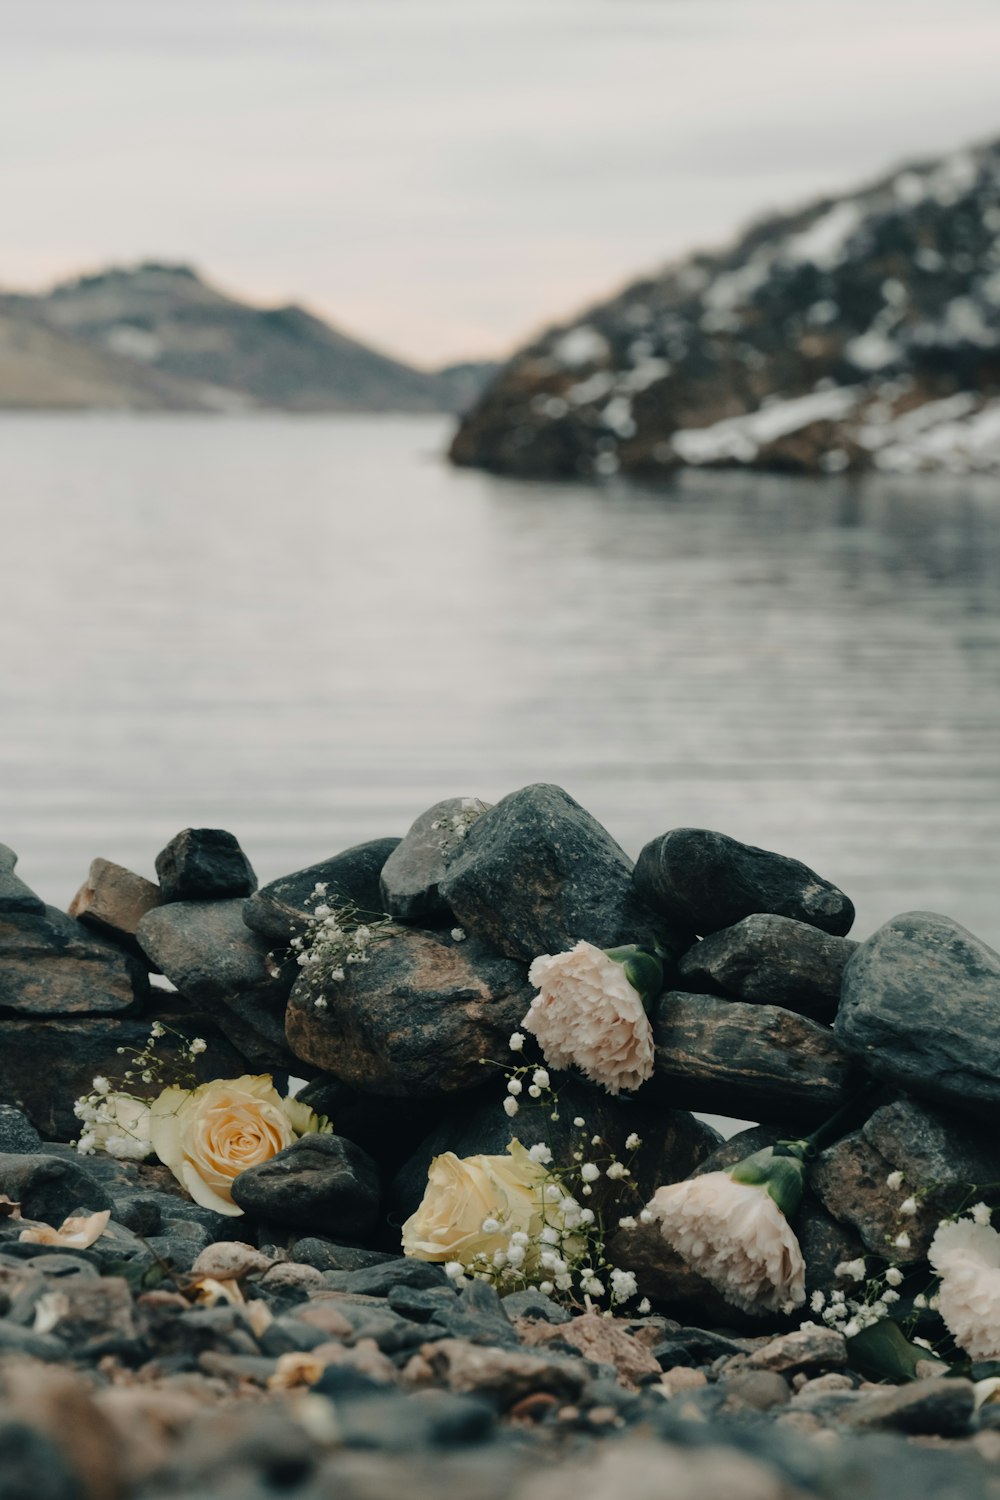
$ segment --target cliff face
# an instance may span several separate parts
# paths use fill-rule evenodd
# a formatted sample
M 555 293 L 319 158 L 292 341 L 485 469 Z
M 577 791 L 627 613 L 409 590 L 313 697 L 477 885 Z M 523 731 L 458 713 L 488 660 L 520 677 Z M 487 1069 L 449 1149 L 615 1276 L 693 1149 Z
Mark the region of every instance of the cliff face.
M 451 447 L 453 461 L 514 475 L 556 477 L 663 474 L 680 464 L 740 465 L 797 471 L 950 469 L 959 472 L 1000 468 L 1000 142 L 896 172 L 873 186 L 755 225 L 725 252 L 696 254 L 545 334 L 513 358 L 464 419 Z

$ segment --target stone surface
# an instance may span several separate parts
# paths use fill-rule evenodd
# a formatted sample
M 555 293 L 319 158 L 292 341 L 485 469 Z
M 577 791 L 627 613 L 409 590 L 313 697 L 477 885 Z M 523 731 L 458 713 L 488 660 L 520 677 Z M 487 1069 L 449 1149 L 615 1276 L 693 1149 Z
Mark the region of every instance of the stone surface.
M 970 1124 L 968 1118 L 906 1098 L 878 1108 L 859 1130 L 823 1151 L 810 1171 L 810 1186 L 833 1216 L 855 1228 L 868 1250 L 884 1256 L 898 1233 L 905 1230 L 911 1241 L 908 1249 L 892 1249 L 892 1258 L 908 1264 L 923 1259 L 940 1219 L 964 1206 L 971 1185 L 1000 1181 L 1000 1144 L 990 1129 Z M 918 1211 L 913 1215 L 901 1216 L 898 1205 L 915 1193 Z M 887 1176 L 898 1169 L 904 1176 L 902 1188 L 894 1191 L 887 1186 Z
M 39 915 L 45 913 L 45 903 L 14 873 L 17 860 L 15 852 L 6 845 L 0 844 L 0 914 L 9 913 L 21 913 Z
M 42 1145 L 41 1136 L 22 1111 L 11 1105 L 0 1103 L 0 1153 L 30 1153 L 38 1151 Z
M 755 913 L 772 913 L 806 923 L 836 935 L 843 935 L 851 928 L 855 908 L 845 894 L 797 860 L 743 843 L 722 834 L 702 829 L 678 828 L 653 839 L 641 850 L 634 872 L 635 888 L 641 899 L 670 920 L 704 935 L 732 926 Z
M 551 1325 L 545 1322 L 530 1323 L 520 1330 L 522 1343 L 529 1347 L 544 1347 L 552 1343 L 569 1344 L 587 1359 L 613 1367 L 626 1388 L 636 1389 L 651 1377 L 658 1380 L 661 1372 L 659 1363 L 647 1347 L 630 1334 L 617 1320 L 607 1319 L 597 1312 L 591 1311 L 575 1317 L 565 1324 Z
M 876 1074 L 911 1092 L 964 1109 L 990 1115 L 1000 1103 L 1000 956 L 953 920 L 935 913 L 909 912 L 894 918 L 861 944 L 846 968 L 836 1031 L 839 1042 Z
M 92 861 L 87 879 L 73 898 L 67 914 L 131 950 L 141 952 L 136 941 L 136 930 L 142 917 L 161 902 L 162 897 L 158 886 L 120 865 L 101 858 Z
M 946 1437 L 957 1437 L 969 1432 L 974 1407 L 974 1387 L 970 1380 L 938 1377 L 914 1381 L 899 1388 L 871 1393 L 851 1411 L 851 1425 L 867 1428 L 886 1428 L 912 1434 L 930 1434 Z
M 490 806 L 474 797 L 455 797 L 436 803 L 417 818 L 402 841 L 389 856 L 383 867 L 380 880 L 382 904 L 387 912 L 399 919 L 428 926 L 439 925 L 455 920 L 450 906 L 440 895 L 439 884 L 445 873 L 449 860 L 457 853 L 470 827 Z
M 507 1407 L 521 1397 L 536 1391 L 549 1391 L 568 1400 L 579 1397 L 588 1379 L 587 1365 L 580 1358 L 479 1346 L 460 1339 L 446 1339 L 424 1347 L 421 1352 L 434 1375 L 455 1393 L 480 1393 Z
M 112 1209 L 112 1201 L 105 1189 L 81 1162 L 58 1158 L 44 1153 L 0 1154 L 0 1192 L 20 1204 L 23 1218 L 41 1221 L 57 1227 L 69 1216 L 80 1209 L 92 1212 Z
M 506 797 L 473 824 L 439 884 L 439 891 L 464 929 L 485 939 L 501 952 L 523 961 L 571 948 L 581 938 L 603 948 L 629 942 L 659 942 L 674 956 L 689 945 L 689 930 L 657 917 L 637 897 L 631 881 L 632 863 L 611 836 L 572 798 L 556 785 L 540 784 L 524 788 Z
M 661 996 L 651 1009 L 656 1057 L 654 1078 L 642 1091 L 677 1106 L 778 1123 L 790 1128 L 821 1121 L 845 1102 L 851 1063 L 828 1028 L 783 1008 L 673 991 Z
M 454 1097 L 444 1095 L 437 1098 L 417 1099 L 386 1098 L 376 1094 L 362 1093 L 341 1081 L 322 1073 L 296 1096 L 315 1111 L 336 1123 L 337 1131 L 356 1143 L 373 1159 L 387 1176 L 392 1176 L 412 1153 L 415 1141 L 419 1141 L 456 1107 Z
M 156 857 L 155 866 L 163 902 L 214 900 L 249 896 L 257 887 L 257 879 L 251 866 L 234 835 L 222 829 L 188 829 L 179 832 Z
M 858 944 L 822 931 L 814 926 L 770 913 L 754 913 L 733 926 L 714 932 L 688 950 L 678 961 L 677 972 L 683 986 L 697 992 L 716 992 L 742 1000 L 780 1006 L 822 1022 L 831 1022 L 838 1008 L 844 968 Z
M 48 906 L 42 914 L 15 911 L 0 912 L 0 1008 L 22 1015 L 54 1016 L 80 1014 L 103 1014 L 130 1010 L 149 993 L 145 972 L 135 960 L 58 909 Z
M 233 1200 L 251 1216 L 322 1235 L 342 1236 L 348 1239 L 364 1239 L 374 1227 L 379 1207 L 380 1185 L 377 1167 L 361 1149 L 340 1135 L 305 1135 L 267 1161 L 243 1171 L 233 1182 Z
M 842 1367 L 847 1364 L 847 1346 L 843 1335 L 830 1328 L 817 1327 L 809 1329 L 799 1329 L 771 1341 L 746 1357 L 747 1368 L 771 1371 L 788 1377 L 801 1373 L 810 1373 Z
M 306 973 L 295 982 L 285 1019 L 288 1042 L 296 1058 L 330 1073 L 360 1091 L 391 1097 L 421 1098 L 470 1089 L 483 1082 L 482 1058 L 503 1057 L 510 1035 L 527 1010 L 533 995 L 522 965 L 497 956 L 474 938 L 456 943 L 449 935 L 402 928 L 384 934 L 371 945 L 367 962 L 348 967 L 344 981 L 329 984 L 317 998 Z
M 251 895 L 244 906 L 243 917 L 247 925 L 274 945 L 285 946 L 305 929 L 304 917 L 308 910 L 307 899 L 312 896 L 317 884 L 326 884 L 328 904 L 351 903 L 365 913 L 382 913 L 382 902 L 379 881 L 381 871 L 386 861 L 401 841 L 397 838 L 380 838 L 354 846 L 328 859 L 273 881 Z

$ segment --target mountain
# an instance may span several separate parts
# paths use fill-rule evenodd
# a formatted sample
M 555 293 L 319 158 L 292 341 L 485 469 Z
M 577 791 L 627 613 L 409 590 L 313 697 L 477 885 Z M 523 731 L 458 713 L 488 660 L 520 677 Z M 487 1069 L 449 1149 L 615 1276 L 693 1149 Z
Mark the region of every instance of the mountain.
M 474 397 L 475 375 L 422 372 L 350 338 L 297 305 L 256 308 L 222 293 L 187 266 L 149 262 L 133 267 L 117 267 L 62 283 L 43 296 L 9 295 L 0 297 L 0 406 L 69 406 L 212 410 L 274 408 L 293 411 L 458 411 Z
M 721 253 L 697 253 L 546 333 L 514 356 L 460 424 L 451 449 L 453 462 L 519 476 L 661 476 L 680 465 L 744 466 L 806 472 L 1000 469 L 1000 141 L 898 170 L 873 185 L 759 222 Z

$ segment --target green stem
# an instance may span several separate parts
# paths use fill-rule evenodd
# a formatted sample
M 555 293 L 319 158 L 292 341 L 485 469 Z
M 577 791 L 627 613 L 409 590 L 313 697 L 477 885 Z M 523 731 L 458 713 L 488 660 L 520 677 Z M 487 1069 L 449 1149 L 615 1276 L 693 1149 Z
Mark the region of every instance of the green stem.
M 863 1109 L 884 1086 L 879 1080 L 868 1079 L 865 1085 L 826 1121 L 806 1138 L 779 1141 L 774 1148 L 775 1154 L 793 1156 L 803 1161 L 812 1160 L 826 1147 L 855 1128 L 870 1112 Z

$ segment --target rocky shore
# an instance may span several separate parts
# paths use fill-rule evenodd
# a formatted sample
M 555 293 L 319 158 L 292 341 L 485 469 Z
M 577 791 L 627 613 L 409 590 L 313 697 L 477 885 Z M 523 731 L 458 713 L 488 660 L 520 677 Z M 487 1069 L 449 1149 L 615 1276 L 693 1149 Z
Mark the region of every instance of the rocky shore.
M 261 887 L 235 836 L 219 830 L 184 830 L 156 857 L 157 884 L 97 858 L 67 914 L 45 905 L 0 845 L 0 1496 L 12 1500 L 164 1500 L 168 1497 L 380 1497 L 399 1494 L 549 1500 L 611 1493 L 736 1500 L 1000 1496 L 1000 1365 L 943 1325 L 934 1289 L 935 1234 L 971 1209 L 985 1235 L 1000 1192 L 1000 958 L 944 914 L 905 913 L 856 943 L 850 897 L 798 861 L 701 829 L 655 834 L 634 865 L 599 823 L 557 786 L 516 790 L 493 807 L 465 796 L 429 808 L 404 838 L 376 838 Z M 619 1305 L 531 1278 L 483 1278 L 417 1253 L 401 1231 L 422 1211 L 431 1164 L 443 1156 L 496 1160 L 516 1137 L 538 1162 L 578 1171 L 582 1125 L 614 1166 L 583 1171 L 588 1218 L 605 1226 L 607 1263 L 636 1287 Z M 665 1186 L 725 1175 L 823 1126 L 804 1160 L 804 1194 L 788 1218 L 804 1261 L 804 1293 L 779 1312 L 740 1308 L 645 1208 Z M 639 943 L 665 970 L 651 1003 L 650 1073 L 640 1087 L 611 1094 L 576 1067 L 556 1072 L 531 1033 L 529 965 L 585 943 L 605 951 Z M 294 1077 L 300 1122 L 222 1191 L 219 1173 L 185 1178 L 157 1130 L 158 1091 L 189 1070 L 184 1090 L 266 1074 L 280 1096 Z M 153 1136 L 118 1151 L 77 1101 L 108 1099 L 136 1057 L 131 1092 L 153 1105 Z M 346 957 L 324 958 L 326 913 L 360 913 Z M 691 1110 L 760 1122 L 727 1140 Z M 1000 1300 L 985 1272 L 979 1306 L 986 1338 Z

